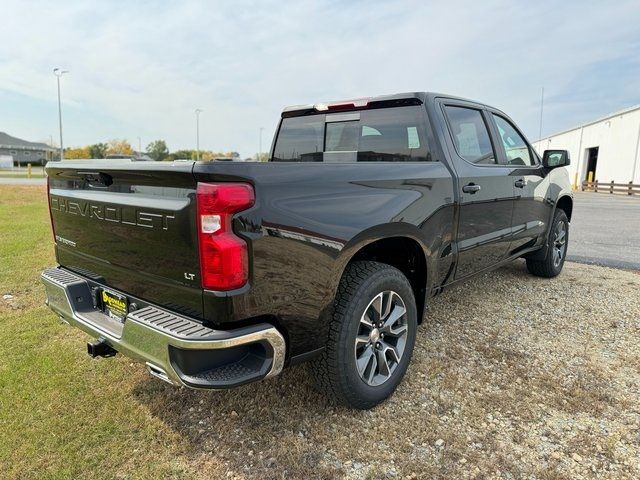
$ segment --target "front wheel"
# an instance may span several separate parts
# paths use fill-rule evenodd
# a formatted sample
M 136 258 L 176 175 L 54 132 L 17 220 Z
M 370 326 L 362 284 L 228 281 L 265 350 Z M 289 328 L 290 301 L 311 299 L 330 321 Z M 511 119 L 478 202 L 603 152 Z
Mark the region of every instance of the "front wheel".
M 417 325 L 416 306 L 412 288 L 407 279 L 398 269 L 386 264 L 366 261 L 350 264 L 340 283 L 330 322 L 329 334 L 324 352 L 312 365 L 314 375 L 320 388 L 339 402 L 358 409 L 369 409 L 382 402 L 394 392 L 406 372 L 414 347 Z
M 561 272 L 566 258 L 569 234 L 569 224 L 567 216 L 564 210 L 556 209 L 546 245 L 540 253 L 534 257 L 525 259 L 528 271 L 534 275 L 546 278 L 551 278 L 556 276 Z

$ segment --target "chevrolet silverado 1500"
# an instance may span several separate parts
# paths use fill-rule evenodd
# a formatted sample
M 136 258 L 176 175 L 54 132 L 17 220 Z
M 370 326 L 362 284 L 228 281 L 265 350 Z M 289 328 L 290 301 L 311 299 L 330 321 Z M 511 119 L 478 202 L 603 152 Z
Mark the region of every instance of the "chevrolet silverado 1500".
M 391 395 L 406 372 L 427 301 L 448 286 L 522 257 L 532 275 L 552 278 L 561 272 L 565 258 L 573 202 L 566 168 L 570 161 L 565 150 L 546 151 L 541 159 L 512 120 L 501 111 L 481 103 L 438 94 L 410 93 L 339 102 L 289 107 L 283 110 L 268 162 L 113 162 L 101 160 L 51 162 L 47 165 L 49 204 L 58 266 L 42 273 L 49 307 L 64 320 L 94 337 L 87 347 L 92 356 L 109 356 L 119 352 L 145 363 L 151 374 L 170 383 L 200 389 L 227 388 L 277 375 L 288 365 L 309 360 L 320 387 L 337 400 L 355 408 L 371 408 Z

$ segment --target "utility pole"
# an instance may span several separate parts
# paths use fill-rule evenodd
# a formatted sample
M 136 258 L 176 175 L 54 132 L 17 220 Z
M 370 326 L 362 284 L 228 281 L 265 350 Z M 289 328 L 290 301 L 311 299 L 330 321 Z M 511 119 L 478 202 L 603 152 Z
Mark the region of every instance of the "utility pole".
M 200 161 L 200 153 L 199 132 L 199 119 L 200 113 L 204 110 L 198 109 L 195 110 L 196 118 L 196 142 L 197 146 L 196 151 L 196 157 L 197 161 Z
M 540 110 L 540 118 L 539 131 L 539 135 L 538 140 L 542 139 L 542 134 L 543 116 L 544 96 L 544 87 L 542 87 L 541 97 Z
M 142 156 L 141 143 L 141 137 L 139 136 L 137 137 L 138 141 L 138 148 L 139 146 L 138 153 L 141 157 Z
M 65 70 L 61 70 L 60 68 L 54 68 L 53 71 L 54 74 L 57 78 L 57 84 L 58 106 L 59 125 L 60 145 L 60 158 L 61 162 L 64 158 L 63 137 L 62 115 L 61 110 L 61 98 L 60 79 L 62 75 L 69 72 Z
M 261 158 L 262 150 L 262 133 L 264 129 L 265 128 L 261 127 L 259 129 L 259 148 L 258 161 L 262 161 L 262 156 Z

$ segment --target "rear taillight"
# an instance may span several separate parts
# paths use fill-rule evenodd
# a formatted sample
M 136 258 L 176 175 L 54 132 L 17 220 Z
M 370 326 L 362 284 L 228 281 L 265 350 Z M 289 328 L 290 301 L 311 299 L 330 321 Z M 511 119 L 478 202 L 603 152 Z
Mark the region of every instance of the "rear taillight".
M 232 227 L 232 218 L 234 214 L 252 206 L 255 200 L 253 188 L 250 184 L 234 183 L 213 184 L 207 183 L 198 183 L 196 195 L 197 202 L 197 221 L 200 261 L 201 282 L 203 289 L 220 290 L 230 290 L 238 288 L 247 283 L 249 271 L 247 245 L 245 241 L 234 234 Z
M 47 198 L 50 220 L 54 243 L 56 243 L 56 239 L 55 228 L 53 220 L 51 205 L 50 184 L 50 177 L 47 176 Z

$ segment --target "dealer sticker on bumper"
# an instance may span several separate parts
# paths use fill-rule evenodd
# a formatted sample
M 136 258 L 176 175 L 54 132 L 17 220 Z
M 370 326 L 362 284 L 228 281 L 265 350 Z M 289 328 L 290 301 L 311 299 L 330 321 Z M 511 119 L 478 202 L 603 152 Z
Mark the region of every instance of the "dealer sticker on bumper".
M 120 321 L 120 322 L 124 322 L 128 312 L 128 302 L 125 296 L 106 290 L 102 290 L 101 297 L 104 313 L 111 317 Z

